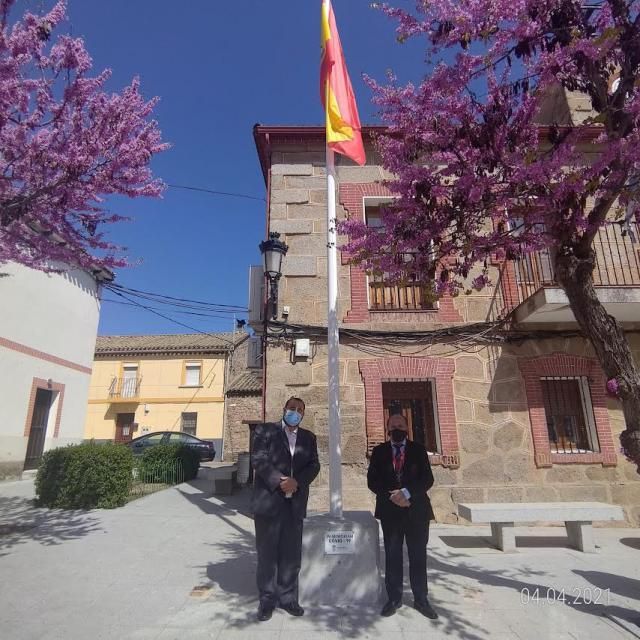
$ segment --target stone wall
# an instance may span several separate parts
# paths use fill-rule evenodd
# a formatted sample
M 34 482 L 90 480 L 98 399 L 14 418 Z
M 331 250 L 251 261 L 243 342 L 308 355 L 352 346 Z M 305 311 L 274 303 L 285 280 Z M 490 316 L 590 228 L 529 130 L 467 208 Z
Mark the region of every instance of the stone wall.
M 447 358 L 454 362 L 453 389 L 453 409 L 459 448 L 459 466 L 432 465 L 436 482 L 430 493 L 438 521 L 451 523 L 459 521 L 456 514 L 458 502 L 581 501 L 601 501 L 624 505 L 629 522 L 640 524 L 640 479 L 633 466 L 618 455 L 614 465 L 590 464 L 557 464 L 540 468 L 536 466 L 527 396 L 518 361 L 534 356 L 556 353 L 559 346 L 567 353 L 590 356 L 592 350 L 582 340 L 550 340 L 530 341 L 519 347 L 501 348 L 480 348 L 462 351 L 451 345 L 434 345 L 420 354 L 421 358 Z M 328 455 L 327 356 L 326 344 L 314 344 L 314 357 L 308 362 L 290 363 L 289 348 L 282 346 L 268 349 L 267 419 L 278 420 L 285 399 L 294 394 L 304 399 L 307 407 L 303 425 L 316 433 L 323 470 L 312 491 L 312 508 L 326 508 L 328 504 Z M 372 358 L 354 346 L 341 345 L 340 382 L 344 496 L 346 508 L 368 508 L 372 500 L 366 488 L 367 440 L 365 386 L 360 372 L 361 362 Z M 619 403 L 612 398 L 608 403 L 608 419 L 615 445 L 624 424 Z M 448 408 L 438 397 L 438 412 L 441 417 Z
M 235 395 L 226 397 L 226 408 L 224 442 L 224 460 L 236 462 L 239 453 L 249 452 L 249 441 L 250 425 L 242 421 L 259 419 L 262 412 L 262 398 L 258 393 L 251 395 Z
M 438 414 L 451 417 L 457 450 L 434 466 L 436 484 L 430 493 L 439 522 L 457 522 L 456 505 L 464 501 L 503 501 L 599 500 L 624 505 L 629 522 L 640 523 L 640 475 L 617 453 L 611 463 L 537 465 L 527 395 L 520 366 L 525 359 L 546 354 L 566 353 L 593 358 L 592 349 L 581 339 L 559 339 L 529 340 L 517 347 L 465 346 L 464 350 L 455 344 L 421 343 L 407 347 L 388 341 L 373 355 L 368 347 L 353 342 L 341 345 L 340 368 L 344 500 L 346 508 L 370 508 L 373 500 L 366 487 L 367 449 L 374 430 L 382 431 L 382 424 L 371 424 L 373 412 L 368 411 L 361 361 L 404 357 L 409 360 L 437 358 L 439 362 L 452 363 L 453 374 L 441 374 L 447 367 L 433 368 L 438 382 Z M 289 246 L 280 287 L 279 308 L 290 307 L 288 322 L 326 327 L 326 216 L 325 155 L 319 145 L 273 148 L 269 230 L 280 232 Z M 327 346 L 321 339 L 313 345 L 311 359 L 295 360 L 290 340 L 284 340 L 267 348 L 266 419 L 279 419 L 285 399 L 296 394 L 305 400 L 307 407 L 303 425 L 317 434 L 323 470 L 312 488 L 310 507 L 328 509 Z M 491 275 L 495 287 L 446 301 L 439 312 L 354 313 L 356 304 L 367 306 L 365 276 L 346 264 L 339 265 L 339 317 L 344 327 L 408 331 L 492 320 L 504 313 L 499 274 L 495 266 Z M 362 215 L 362 197 L 383 192 L 382 181 L 388 177 L 379 166 L 354 167 L 338 156 L 337 176 L 343 196 L 337 215 Z M 616 453 L 624 423 L 618 402 L 610 399 L 605 407 Z M 440 389 L 451 388 L 451 394 L 440 394 Z M 640 341 L 633 347 L 640 352 Z

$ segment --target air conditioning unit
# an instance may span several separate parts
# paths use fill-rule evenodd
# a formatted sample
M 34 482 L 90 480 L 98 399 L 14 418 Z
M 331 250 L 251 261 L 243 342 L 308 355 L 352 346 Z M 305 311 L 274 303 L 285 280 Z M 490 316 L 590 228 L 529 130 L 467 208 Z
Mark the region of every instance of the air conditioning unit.
M 249 279 L 249 292 L 248 321 L 250 325 L 261 325 L 264 319 L 265 287 L 265 280 L 263 267 L 259 265 L 250 266 Z
M 262 369 L 262 339 L 258 336 L 251 336 L 248 341 L 247 364 L 247 368 L 254 369 Z

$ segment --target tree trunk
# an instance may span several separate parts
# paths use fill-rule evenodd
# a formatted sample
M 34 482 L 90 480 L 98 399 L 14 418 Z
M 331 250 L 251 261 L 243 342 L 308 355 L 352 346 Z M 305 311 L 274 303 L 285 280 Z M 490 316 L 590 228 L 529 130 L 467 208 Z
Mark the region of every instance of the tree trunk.
M 588 258 L 578 258 L 573 251 L 564 251 L 560 250 L 555 257 L 555 277 L 569 299 L 570 306 L 582 331 L 589 339 L 595 350 L 602 368 L 608 380 L 616 378 L 627 429 L 621 434 L 620 439 L 625 456 L 638 466 L 637 470 L 640 474 L 640 376 L 629 345 L 623 330 L 615 318 L 608 314 L 597 296 L 592 277 L 595 263 L 595 254 L 592 249 Z

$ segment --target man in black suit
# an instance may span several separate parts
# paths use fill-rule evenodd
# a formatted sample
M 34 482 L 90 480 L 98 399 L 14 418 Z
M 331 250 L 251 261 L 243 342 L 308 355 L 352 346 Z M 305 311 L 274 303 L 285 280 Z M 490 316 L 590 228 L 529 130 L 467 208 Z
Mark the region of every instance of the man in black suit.
M 376 496 L 375 518 L 380 519 L 383 532 L 385 551 L 385 581 L 388 599 L 380 614 L 386 617 L 393 615 L 402 604 L 403 578 L 403 543 L 406 538 L 409 560 L 410 582 L 414 598 L 414 608 L 431 620 L 438 617 L 427 599 L 427 582 L 426 549 L 429 533 L 429 523 L 434 517 L 432 508 L 426 492 L 432 487 L 434 480 L 426 450 L 421 444 L 408 440 L 408 424 L 403 414 L 390 415 L 387 425 L 390 441 L 376 446 L 373 450 L 368 471 L 368 487 Z
M 271 618 L 274 608 L 278 605 L 292 615 L 301 617 L 305 612 L 298 602 L 298 577 L 301 566 L 302 533 L 309 492 L 309 486 L 320 471 L 315 434 L 299 427 L 305 411 L 305 404 L 300 398 L 292 397 L 286 402 L 281 422 L 263 424 L 256 427 L 253 441 L 252 462 L 255 472 L 254 491 L 252 500 L 256 537 L 256 546 L 258 558 L 257 579 L 260 600 L 257 617 L 260 622 Z

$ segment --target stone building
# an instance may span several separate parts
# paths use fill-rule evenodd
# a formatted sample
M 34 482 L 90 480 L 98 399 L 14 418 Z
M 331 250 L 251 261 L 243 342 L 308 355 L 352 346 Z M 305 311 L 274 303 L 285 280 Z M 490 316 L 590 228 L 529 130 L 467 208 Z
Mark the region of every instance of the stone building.
M 384 423 L 389 412 L 403 411 L 410 423 L 413 438 L 425 442 L 437 482 L 430 493 L 439 522 L 456 522 L 457 502 L 595 500 L 623 505 L 629 522 L 640 523 L 640 475 L 619 453 L 619 433 L 625 428 L 620 403 L 606 395 L 606 381 L 589 343 L 575 334 L 576 326 L 563 291 L 555 285 L 549 255 L 542 252 L 519 262 L 497 261 L 490 266 L 493 286 L 480 292 L 432 301 L 419 280 L 398 288 L 343 261 L 339 268 L 340 372 L 344 502 L 347 509 L 371 505 L 365 477 L 368 452 L 384 439 Z M 311 508 L 328 509 L 326 291 L 326 177 L 323 127 L 256 126 L 253 133 L 268 192 L 267 230 L 279 232 L 289 248 L 279 288 L 279 309 L 289 311 L 278 319 L 289 325 L 285 331 L 270 332 L 265 355 L 265 419 L 279 419 L 285 398 L 298 394 L 307 404 L 304 424 L 317 434 L 323 466 L 311 494 Z M 640 266 L 637 247 L 610 229 L 597 239 L 599 296 L 628 329 L 632 347 L 640 356 L 640 337 L 632 331 L 640 320 Z M 358 216 L 372 225 L 379 224 L 379 206 L 393 197 L 383 184 L 388 177 L 368 142 L 366 165 L 360 168 L 341 156 L 337 156 L 338 217 Z M 512 342 L 482 329 L 513 311 L 520 339 Z M 295 339 L 308 338 L 312 343 L 309 357 L 295 358 Z M 254 330 L 263 332 L 263 324 L 255 323 Z M 366 141 L 374 129 L 364 129 Z
M 262 399 L 263 377 L 260 337 L 251 337 L 241 343 L 232 355 L 229 376 L 230 381 L 226 389 L 225 398 L 225 415 L 224 446 L 223 457 L 225 461 L 237 462 L 239 453 L 250 452 L 250 439 L 252 426 L 262 421 Z

